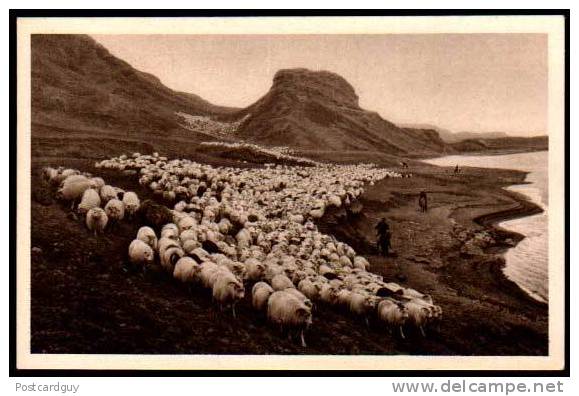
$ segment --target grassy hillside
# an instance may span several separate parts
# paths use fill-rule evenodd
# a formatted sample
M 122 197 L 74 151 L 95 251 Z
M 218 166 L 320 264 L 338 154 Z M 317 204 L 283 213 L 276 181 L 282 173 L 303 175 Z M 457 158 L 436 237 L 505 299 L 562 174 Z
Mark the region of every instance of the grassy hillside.
M 162 138 L 172 137 L 190 138 L 193 142 L 198 138 L 180 126 L 182 120 L 174 113 L 179 112 L 196 115 L 210 115 L 223 114 L 237 110 L 213 105 L 197 96 L 174 91 L 166 87 L 154 76 L 138 71 L 125 62 L 113 56 L 102 46 L 87 35 L 32 35 L 32 126 L 33 138 L 51 139 L 68 138 L 71 146 L 85 139 L 99 137 L 120 139 L 124 142 L 140 141 L 147 142 Z

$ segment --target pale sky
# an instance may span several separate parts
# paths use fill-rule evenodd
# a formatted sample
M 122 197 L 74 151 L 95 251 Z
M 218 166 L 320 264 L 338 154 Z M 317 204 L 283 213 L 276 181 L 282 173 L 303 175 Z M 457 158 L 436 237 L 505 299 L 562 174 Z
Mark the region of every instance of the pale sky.
M 538 34 L 447 34 L 403 35 L 298 35 L 289 36 L 269 35 L 230 36 L 226 35 L 197 36 L 193 35 L 99 35 L 92 36 L 114 54 L 139 70 L 153 74 L 172 89 L 196 94 L 217 105 L 244 107 L 250 105 L 266 93 L 277 70 L 284 68 L 303 67 L 314 70 L 327 70 L 340 74 L 353 86 L 360 98 L 360 107 L 377 112 L 384 118 L 395 123 L 430 124 L 454 131 L 499 131 L 521 136 L 547 134 L 547 36 Z

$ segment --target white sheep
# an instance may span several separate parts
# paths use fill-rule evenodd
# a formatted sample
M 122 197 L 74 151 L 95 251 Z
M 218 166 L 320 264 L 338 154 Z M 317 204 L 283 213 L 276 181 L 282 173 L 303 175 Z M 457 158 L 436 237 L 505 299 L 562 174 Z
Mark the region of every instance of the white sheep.
M 104 208 L 110 222 L 114 223 L 118 222 L 124 218 L 125 208 L 123 202 L 115 198 L 108 201 Z
M 94 183 L 86 177 L 81 175 L 74 175 L 76 176 L 71 176 L 64 180 L 62 187 L 58 191 L 59 196 L 63 199 L 71 202 L 71 208 L 75 208 L 74 207 L 75 202 L 81 198 L 83 194 L 87 189 L 94 188 Z
M 306 296 L 298 290 L 294 288 L 285 288 L 284 291 L 291 294 L 305 304 L 310 310 L 313 308 L 313 304 L 311 300 Z
M 229 234 L 230 230 L 232 229 L 232 225 L 230 221 L 226 218 L 222 218 L 218 224 L 219 230 L 223 235 Z
M 367 271 L 370 265 L 367 259 L 361 256 L 355 256 L 353 262 L 353 267 L 356 268 L 360 269 L 364 271 Z
M 185 255 L 185 253 L 180 246 L 170 246 L 161 253 L 160 251 L 160 264 L 168 273 L 173 274 L 175 265 L 179 259 Z
M 318 300 L 319 296 L 319 287 L 309 279 L 302 279 L 298 284 L 298 290 L 308 298 L 312 301 Z
M 248 247 L 251 245 L 251 235 L 249 231 L 245 228 L 243 228 L 237 233 L 236 238 L 237 244 L 239 248 Z
M 234 275 L 240 279 L 245 279 L 246 275 L 246 269 L 244 264 L 230 259 L 229 258 L 224 256 L 224 258 L 222 262 L 216 261 L 218 265 L 222 265 L 228 268 Z
M 152 248 L 146 243 L 139 239 L 135 239 L 130 243 L 128 251 L 130 263 L 136 264 L 145 268 L 154 261 L 154 252 Z
M 365 295 L 358 293 L 351 293 L 350 298 L 349 310 L 353 314 L 360 317 L 363 317 L 367 326 L 369 326 L 368 317 L 375 311 L 376 307 L 377 300 L 376 296 Z
M 179 236 L 181 243 L 185 243 L 183 242 L 190 240 L 198 241 L 197 232 L 191 229 L 187 229 L 189 230 L 182 231 Z
M 180 247 L 180 245 L 178 241 L 174 239 L 166 237 L 161 237 L 158 241 L 157 245 L 157 249 L 160 256 L 161 255 L 165 252 L 164 251 L 171 247 Z
M 89 181 L 89 178 L 85 175 L 80 174 L 79 171 L 69 169 L 62 171 L 62 176 L 64 177 L 60 185 L 62 187 L 84 181 Z M 94 188 L 94 185 L 91 181 L 91 188 Z M 72 171 L 74 173 L 67 174 L 68 171 Z
M 430 304 L 434 304 L 431 296 L 417 291 L 411 288 L 404 288 L 402 289 L 403 295 L 404 297 L 408 299 L 421 299 L 425 301 Z
M 142 226 L 138 231 L 136 239 L 140 240 L 144 242 L 150 246 L 153 250 L 157 250 L 157 248 L 158 240 L 154 230 L 150 227 L 146 226 Z
M 428 321 L 437 320 L 441 319 L 442 312 L 442 308 L 438 305 L 434 305 L 430 296 L 425 296 L 428 298 L 414 298 L 410 300 L 415 303 L 423 306 L 428 309 L 429 313 L 428 317 Z
M 233 317 L 236 318 L 235 307 L 236 303 L 244 298 L 245 292 L 243 285 L 236 276 L 229 272 L 221 271 L 218 274 L 213 284 L 212 293 L 213 300 L 218 302 L 221 308 L 225 305 L 231 305 L 232 309 Z
M 42 171 L 42 175 L 44 179 L 52 184 L 56 185 L 60 184 L 60 182 L 64 179 L 56 180 L 61 176 L 58 170 L 51 167 L 44 167 Z
M 189 255 L 192 255 L 195 250 L 201 247 L 201 245 L 197 240 L 189 239 L 182 242 L 182 247 L 185 252 Z
M 329 204 L 339 208 L 342 204 L 340 197 L 336 195 L 331 195 L 328 199 Z
M 257 282 L 252 289 L 252 304 L 253 308 L 259 311 L 266 310 L 268 300 L 270 296 L 274 291 L 272 287 L 268 284 L 264 282 Z
M 335 305 L 339 303 L 338 296 L 338 290 L 330 285 L 331 284 L 323 284 L 321 287 L 319 294 L 320 300 L 326 304 L 331 305 Z
M 292 329 L 299 330 L 302 347 L 306 347 L 304 335 L 304 331 L 311 325 L 312 321 L 311 309 L 296 297 L 290 293 L 283 291 L 276 291 L 269 296 L 267 307 L 267 315 L 270 322 L 280 327 L 281 331 L 286 328 L 291 332 Z
M 100 177 L 94 177 L 90 179 L 94 186 L 94 187 L 97 191 L 101 189 L 105 184 L 105 180 Z
M 100 208 L 96 207 L 89 210 L 86 215 L 86 224 L 88 229 L 94 231 L 95 237 L 99 233 L 103 232 L 108 222 L 108 218 L 104 210 Z
M 180 201 L 174 205 L 174 210 L 178 212 L 182 212 L 186 209 L 187 205 L 188 204 L 184 201 Z
M 128 191 L 123 194 L 123 198 L 122 201 L 125 207 L 126 212 L 129 218 L 136 214 L 140 207 L 140 201 L 136 193 L 129 191 Z
M 278 274 L 273 277 L 271 281 L 271 285 L 274 290 L 279 291 L 284 290 L 288 288 L 294 288 L 294 284 L 293 283 L 287 276 L 280 274 Z
M 265 269 L 264 279 L 268 281 L 270 283 L 273 278 L 273 277 L 279 274 L 284 274 L 284 272 L 283 267 L 276 263 L 277 262 L 267 260 L 264 264 L 266 268 Z
M 352 261 L 345 255 L 343 255 L 339 257 L 339 265 L 342 267 L 353 267 Z
M 225 269 L 210 261 L 205 261 L 200 264 L 199 277 L 201 283 L 203 287 L 212 289 L 214 283 L 216 278 L 216 276 L 219 272 Z
M 161 231 L 161 238 L 167 238 L 175 240 L 179 239 L 179 231 L 176 225 L 172 223 L 167 223 L 169 224 L 164 225 Z
M 258 281 L 264 278 L 265 270 L 265 265 L 258 260 L 254 258 L 249 258 L 244 261 L 246 272 L 246 276 L 247 280 L 252 281 Z
M 197 225 L 197 223 L 193 217 L 189 216 L 185 216 L 178 222 L 178 227 L 181 232 L 188 230 L 195 229 Z
M 100 188 L 100 197 L 103 203 L 106 204 L 109 200 L 118 198 L 116 189 L 113 186 L 109 185 L 105 185 Z
M 403 327 L 409 317 L 408 309 L 401 303 L 387 298 L 382 300 L 378 303 L 377 310 L 377 315 L 378 319 L 384 323 L 390 330 L 395 327 L 398 327 L 401 337 L 405 338 L 403 331 Z
M 93 208 L 100 207 L 101 201 L 98 193 L 94 189 L 90 188 L 84 191 L 80 202 L 77 209 L 80 214 L 86 214 L 89 210 Z
M 350 305 L 352 297 L 354 293 L 349 290 L 345 289 L 339 289 L 337 292 L 337 304 L 348 309 L 350 309 Z
M 199 264 L 194 260 L 190 257 L 184 256 L 179 259 L 176 263 L 174 268 L 173 277 L 183 283 L 193 283 L 197 281 L 197 275 L 201 268 Z

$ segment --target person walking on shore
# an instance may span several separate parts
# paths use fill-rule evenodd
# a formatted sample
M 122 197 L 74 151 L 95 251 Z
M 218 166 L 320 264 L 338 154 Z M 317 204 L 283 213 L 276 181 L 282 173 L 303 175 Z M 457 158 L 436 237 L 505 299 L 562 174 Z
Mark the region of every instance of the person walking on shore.
M 426 212 L 428 209 L 428 201 L 427 196 L 425 191 L 421 191 L 419 197 L 419 203 L 420 211 L 422 212 Z
M 390 248 L 391 244 L 391 235 L 388 223 L 387 223 L 385 218 L 382 218 L 375 228 L 377 232 L 377 243 L 378 251 L 385 257 L 389 255 Z

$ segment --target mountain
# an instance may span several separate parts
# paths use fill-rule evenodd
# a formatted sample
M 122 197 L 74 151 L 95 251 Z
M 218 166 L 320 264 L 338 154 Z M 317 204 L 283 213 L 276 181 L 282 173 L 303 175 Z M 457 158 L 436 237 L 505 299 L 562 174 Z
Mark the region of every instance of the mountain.
M 252 105 L 242 109 L 231 108 L 214 105 L 194 94 L 175 91 L 163 85 L 156 76 L 136 70 L 126 62 L 112 55 L 107 49 L 87 35 L 49 35 L 32 35 L 31 43 L 32 59 L 31 88 L 32 117 L 31 124 L 33 157 L 101 158 L 129 151 L 147 151 L 158 150 L 170 156 L 216 156 L 198 143 L 206 141 L 240 141 L 272 146 L 286 146 L 315 155 L 316 151 L 329 153 L 328 158 L 335 158 L 334 152 L 350 153 L 352 158 L 363 152 L 365 156 L 388 156 L 394 161 L 398 158 L 429 156 L 471 151 L 494 150 L 503 144 L 510 149 L 520 144 L 525 150 L 539 147 L 541 142 L 469 140 L 450 144 L 441 139 L 440 131 L 433 127 L 400 127 L 382 118 L 378 113 L 361 109 L 355 89 L 342 77 L 332 72 L 301 69 L 286 69 L 278 71 L 268 92 Z
M 430 131 L 411 131 L 403 129 L 380 117 L 377 113 L 365 110 L 359 106 L 358 97 L 353 87 L 342 76 L 326 71 L 312 71 L 305 69 L 283 69 L 275 74 L 271 88 L 263 97 L 250 106 L 230 116 L 237 119 L 246 117 L 237 130 L 237 136 L 245 140 L 256 143 L 297 148 L 307 150 L 317 149 L 338 151 L 343 150 L 370 150 L 403 156 L 409 154 L 413 155 L 438 153 L 445 144 L 437 134 Z
M 174 91 L 163 85 L 157 77 L 137 70 L 125 62 L 111 55 L 109 51 L 87 35 L 33 35 L 31 39 L 32 69 L 31 93 L 32 97 L 32 127 L 33 137 L 46 138 L 51 136 L 66 137 L 71 139 L 92 138 L 97 136 L 118 137 L 142 141 L 172 136 L 184 138 L 191 132 L 181 127 L 182 119 L 175 114 L 179 112 L 195 115 L 220 115 L 239 110 L 214 105 L 195 95 Z
M 439 135 L 442 140 L 447 143 L 456 143 L 464 140 L 473 139 L 489 139 L 506 138 L 510 136 L 504 132 L 453 132 L 447 129 L 440 128 L 440 127 L 428 124 L 400 124 L 398 125 L 405 128 L 414 129 L 420 129 L 435 130 Z
M 441 138 L 448 143 L 455 143 L 471 139 L 495 139 L 510 138 L 511 136 L 504 132 L 451 132 L 451 135 L 445 135 L 441 134 Z
M 473 152 L 498 152 L 511 151 L 515 152 L 528 151 L 539 151 L 548 149 L 548 136 L 538 136 L 534 137 L 512 137 L 500 138 L 478 139 L 467 139 L 450 145 L 452 149 L 460 153 Z

